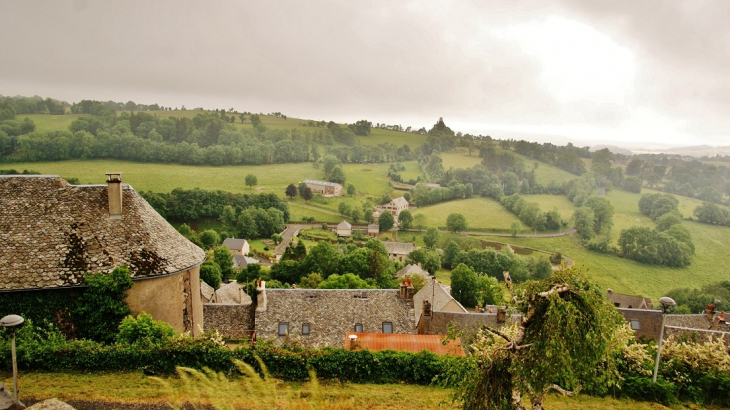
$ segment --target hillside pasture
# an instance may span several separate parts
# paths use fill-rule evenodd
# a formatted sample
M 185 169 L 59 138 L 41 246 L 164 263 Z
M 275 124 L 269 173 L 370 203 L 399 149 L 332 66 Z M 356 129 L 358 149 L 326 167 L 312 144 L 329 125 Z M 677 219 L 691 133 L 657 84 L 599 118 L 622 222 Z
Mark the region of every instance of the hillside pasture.
M 442 159 L 442 163 L 445 170 L 462 168 L 464 169 L 473 167 L 473 166 L 481 164 L 482 159 L 478 156 L 479 152 L 478 150 L 473 150 L 472 155 L 468 155 L 468 151 L 464 148 L 457 148 L 449 152 L 440 153 Z
M 413 211 L 414 215 L 420 213 L 426 215 L 429 225 L 437 226 L 446 230 L 446 218 L 451 213 L 461 213 L 465 215 L 470 230 L 495 230 L 504 231 L 508 230 L 513 222 L 518 221 L 517 217 L 508 211 L 498 202 L 489 198 L 476 197 L 474 198 L 446 202 L 419 208 Z
M 16 116 L 16 120 L 21 120 L 27 117 L 31 119 L 36 124 L 36 131 L 42 132 L 53 131 L 66 131 L 73 121 L 81 117 L 85 117 L 90 116 L 85 114 L 70 114 L 60 115 L 38 114 L 27 114 L 25 115 L 21 114 Z
M 523 195 L 524 199 L 529 202 L 535 202 L 539 204 L 541 210 L 544 212 L 552 211 L 553 209 L 557 209 L 563 219 L 567 220 L 571 218 L 576 208 L 565 196 L 559 195 Z

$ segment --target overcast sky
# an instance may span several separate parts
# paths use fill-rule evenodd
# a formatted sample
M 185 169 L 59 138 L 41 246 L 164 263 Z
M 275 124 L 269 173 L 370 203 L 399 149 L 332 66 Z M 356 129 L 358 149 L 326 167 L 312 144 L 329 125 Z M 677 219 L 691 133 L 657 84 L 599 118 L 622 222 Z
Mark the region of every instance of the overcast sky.
M 264 113 L 278 111 L 292 117 L 350 122 L 365 118 L 373 122 L 429 127 L 441 116 L 454 130 L 494 136 L 561 141 L 558 136 L 576 141 L 681 145 L 730 145 L 730 1 L 667 0 L 513 1 L 319 1 L 56 1 L 4 0 L 0 2 L 0 95 L 39 95 L 73 102 L 83 99 L 113 100 L 187 107 L 226 108 Z

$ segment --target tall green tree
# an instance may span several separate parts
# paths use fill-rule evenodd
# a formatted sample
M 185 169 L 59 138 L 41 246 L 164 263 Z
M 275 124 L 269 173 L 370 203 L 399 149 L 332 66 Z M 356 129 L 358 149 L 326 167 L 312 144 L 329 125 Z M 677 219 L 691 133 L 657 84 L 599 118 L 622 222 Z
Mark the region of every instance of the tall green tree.
M 474 307 L 477 303 L 477 284 L 478 278 L 476 272 L 468 266 L 462 263 L 452 270 L 451 277 L 451 294 L 457 301 L 466 307 Z
M 408 230 L 411 226 L 413 221 L 413 217 L 411 212 L 408 209 L 401 211 L 398 217 L 399 229 Z
M 221 272 L 221 280 L 226 281 L 233 277 L 233 256 L 228 247 L 224 246 L 219 246 L 214 249 L 213 258 L 214 262 L 217 263 L 220 268 Z
M 440 239 L 442 237 L 438 228 L 434 226 L 429 226 L 426 232 L 423 237 L 423 241 L 428 248 L 434 248 Z
M 258 183 L 258 181 L 256 175 L 252 174 L 247 174 L 245 177 L 245 183 L 250 189 Z
M 209 260 L 203 263 L 200 268 L 200 279 L 215 289 L 219 289 L 222 278 L 220 266 L 213 261 Z
M 298 190 L 296 186 L 293 184 L 289 184 L 286 189 L 284 193 L 292 199 L 298 194 Z
M 467 231 L 468 227 L 466 218 L 463 214 L 459 213 L 452 213 L 447 216 L 447 220 L 446 222 L 448 230 L 453 233 L 457 233 Z
M 378 222 L 379 228 L 381 232 L 388 231 L 394 226 L 394 218 L 392 214 L 388 211 L 384 211 L 378 218 Z

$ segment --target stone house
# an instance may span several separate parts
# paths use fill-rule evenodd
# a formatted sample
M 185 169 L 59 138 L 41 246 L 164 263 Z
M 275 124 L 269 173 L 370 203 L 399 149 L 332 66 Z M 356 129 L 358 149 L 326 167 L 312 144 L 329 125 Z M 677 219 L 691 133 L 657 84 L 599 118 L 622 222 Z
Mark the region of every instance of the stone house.
M 344 220 L 339 224 L 338 224 L 335 230 L 337 238 L 338 237 L 347 237 L 351 236 L 352 232 L 352 225 L 348 222 Z
M 206 258 L 205 253 L 180 234 L 163 218 L 130 186 L 122 183 L 121 173 L 109 173 L 106 185 L 71 185 L 57 175 L 24 175 L 0 176 L 0 293 L 37 291 L 51 289 L 70 292 L 84 286 L 84 276 L 87 272 L 106 273 L 125 265 L 129 268 L 134 285 L 128 292 L 127 304 L 135 315 L 145 311 L 155 318 L 169 323 L 178 332 L 188 331 L 196 335 L 203 322 L 199 268 Z
M 653 304 L 650 298 L 646 298 L 639 296 L 622 294 L 614 292 L 609 288 L 607 291 L 607 299 L 617 308 L 640 309 L 653 310 Z
M 414 250 L 415 250 L 415 246 L 413 243 L 395 242 L 382 242 L 387 251 L 390 259 L 401 262 L 404 262 L 407 258 L 408 254 Z
M 379 225 L 377 224 L 368 224 L 367 229 L 367 235 L 370 237 L 377 237 L 379 233 Z
M 406 276 L 412 276 L 417 275 L 421 276 L 425 279 L 430 280 L 431 278 L 428 272 L 423 270 L 420 266 L 413 264 L 408 264 L 396 273 L 396 278 L 402 278 Z
M 234 269 L 239 268 L 245 268 L 250 264 L 258 264 L 260 263 L 257 259 L 253 258 L 243 255 L 233 255 L 233 267 Z
M 240 284 L 235 281 L 223 285 L 215 291 L 215 301 L 210 303 L 235 304 L 252 304 L 252 299 L 243 289 L 244 284 Z
M 461 304 L 452 297 L 450 293 L 444 285 L 437 281 L 435 277 L 431 277 L 425 286 L 414 295 L 414 311 L 416 324 L 421 330 L 421 320 L 427 317 L 430 318 L 433 312 L 447 312 L 466 313 L 467 311 Z
M 229 238 L 225 238 L 222 245 L 227 247 L 233 255 L 248 255 L 250 252 L 250 247 L 246 239 Z
M 313 180 L 308 179 L 303 181 L 314 193 L 319 193 L 325 196 L 342 196 L 342 185 L 338 183 Z
M 391 213 L 394 217 L 398 217 L 401 211 L 408 209 L 409 205 L 408 201 L 403 197 L 399 197 L 392 200 L 387 204 L 377 207 L 377 210 L 383 212 L 387 211 Z
M 414 313 L 412 300 L 408 300 L 408 293 L 394 289 L 266 289 L 264 284 L 260 288 L 255 316 L 256 337 L 272 340 L 276 344 L 282 344 L 288 338 L 299 340 L 304 345 L 310 347 L 336 346 L 342 348 L 346 332 L 392 333 L 411 334 L 415 333 Z

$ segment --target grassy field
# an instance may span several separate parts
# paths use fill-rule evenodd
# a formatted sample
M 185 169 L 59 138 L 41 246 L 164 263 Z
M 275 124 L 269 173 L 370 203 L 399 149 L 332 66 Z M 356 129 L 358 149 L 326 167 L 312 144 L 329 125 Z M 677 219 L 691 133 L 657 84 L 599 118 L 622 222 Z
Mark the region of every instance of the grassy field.
M 440 154 L 442 158 L 442 163 L 445 170 L 463 168 L 470 168 L 481 163 L 481 158 L 477 155 L 479 154 L 478 150 L 473 150 L 471 157 L 468 153 L 467 149 L 463 148 L 458 148 L 450 152 L 445 152 Z
M 525 200 L 529 202 L 537 202 L 540 206 L 541 210 L 545 212 L 557 209 L 563 219 L 568 220 L 572 215 L 576 208 L 565 196 L 553 195 L 524 195 Z
M 145 376 L 140 372 L 110 372 L 106 373 L 20 373 L 19 383 L 22 388 L 20 400 L 27 402 L 54 397 L 64 401 L 101 402 L 113 407 L 115 403 L 123 404 L 156 405 L 167 403 L 178 405 L 187 402 L 203 405 L 211 404 L 219 408 L 298 409 L 348 410 L 363 409 L 375 410 L 388 409 L 402 410 L 411 409 L 439 410 L 458 409 L 457 405 L 451 403 L 451 390 L 437 387 L 396 384 L 377 385 L 327 382 L 322 380 L 316 387 L 310 384 L 286 383 L 274 380 L 263 383 L 265 388 L 257 389 L 239 379 L 214 383 L 211 387 L 197 382 L 197 388 L 190 388 L 177 377 L 163 378 L 162 383 Z M 546 398 L 545 407 L 560 410 L 600 410 L 610 408 L 621 410 L 655 410 L 667 408 L 655 403 L 592 397 L 585 395 L 569 398 L 552 394 Z M 6 373 L 1 376 L 6 385 L 13 385 Z
M 68 130 L 69 125 L 75 120 L 80 117 L 89 116 L 84 114 L 49 115 L 47 114 L 30 114 L 26 115 L 19 115 L 15 118 L 21 120 L 27 117 L 31 119 L 36 124 L 36 131 L 44 132 L 49 131 L 53 131 Z
M 489 198 L 476 197 L 463 200 L 446 202 L 419 208 L 414 211 L 414 215 L 420 213 L 426 215 L 428 224 L 441 227 L 445 229 L 447 216 L 451 213 L 461 213 L 465 215 L 468 223 L 469 229 L 485 229 L 489 228 L 496 229 L 509 229 L 512 222 L 518 221 L 517 217 L 508 211 L 500 204 L 496 201 Z

